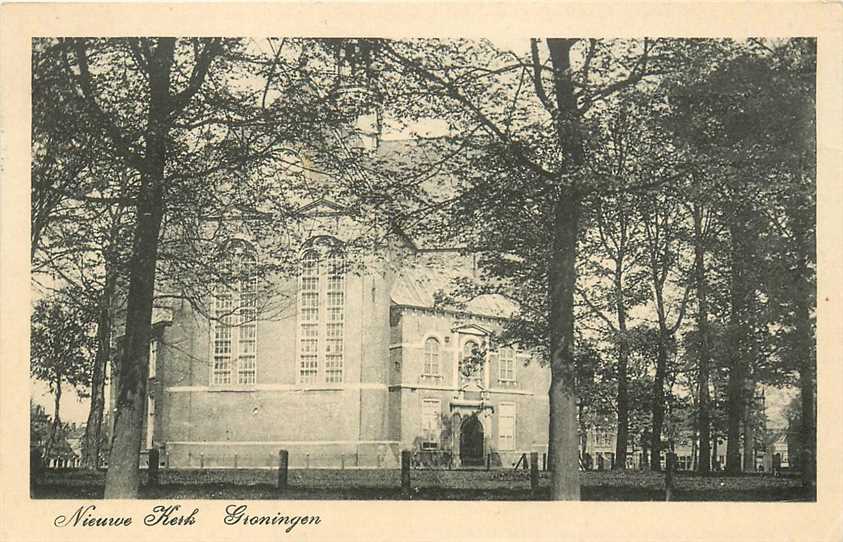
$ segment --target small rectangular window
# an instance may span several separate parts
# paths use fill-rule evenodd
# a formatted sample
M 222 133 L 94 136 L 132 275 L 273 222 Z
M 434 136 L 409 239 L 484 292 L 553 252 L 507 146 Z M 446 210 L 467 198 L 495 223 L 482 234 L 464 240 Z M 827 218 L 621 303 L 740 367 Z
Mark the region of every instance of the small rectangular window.
M 147 414 L 146 441 L 146 449 L 152 448 L 153 442 L 154 431 L 155 409 L 155 399 L 151 397 L 148 397 L 147 404 Z
M 150 340 L 149 344 L 148 365 L 148 378 L 155 378 L 156 376 L 157 365 L 158 345 L 158 340 L 154 338 Z
M 515 354 L 514 349 L 507 347 L 500 349 L 498 358 L 499 368 L 499 380 L 503 382 L 515 382 Z
M 516 407 L 514 403 L 501 403 L 498 407 L 498 446 L 499 450 L 515 450 L 516 413 Z
M 440 445 L 441 423 L 441 402 L 437 399 L 424 399 L 422 405 L 422 449 L 438 449 Z

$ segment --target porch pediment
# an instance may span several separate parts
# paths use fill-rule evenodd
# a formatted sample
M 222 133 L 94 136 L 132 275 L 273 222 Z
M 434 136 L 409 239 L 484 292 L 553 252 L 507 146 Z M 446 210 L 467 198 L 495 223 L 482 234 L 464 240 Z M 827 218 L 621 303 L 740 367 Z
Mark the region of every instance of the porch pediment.
M 331 201 L 324 199 L 320 199 L 300 208 L 298 211 L 301 215 L 309 217 L 326 217 L 343 215 L 347 212 L 344 207 Z
M 491 336 L 492 332 L 488 329 L 476 324 L 467 324 L 452 328 L 451 332 L 458 333 L 468 335 L 472 335 L 480 337 L 484 337 Z
M 466 392 L 481 393 L 487 390 L 486 389 L 478 378 L 466 378 L 464 377 L 459 380 L 461 380 L 461 384 L 459 388 L 459 392 Z

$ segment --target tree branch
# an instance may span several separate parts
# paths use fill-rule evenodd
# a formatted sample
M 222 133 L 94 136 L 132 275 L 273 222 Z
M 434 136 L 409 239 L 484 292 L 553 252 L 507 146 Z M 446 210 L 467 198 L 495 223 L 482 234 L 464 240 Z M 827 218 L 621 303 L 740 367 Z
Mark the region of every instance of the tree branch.
M 612 94 L 628 86 L 635 84 L 646 76 L 655 75 L 655 72 L 651 73 L 646 72 L 648 64 L 651 45 L 649 39 L 645 37 L 644 42 L 644 50 L 633 66 L 628 76 L 624 79 L 608 85 L 602 89 L 587 96 L 583 105 L 578 109 L 581 114 L 587 111 L 595 102 Z
M 80 72 L 77 78 L 68 61 L 66 48 L 63 49 L 63 56 L 64 64 L 69 76 L 77 80 L 82 97 L 89 111 L 102 126 L 118 151 L 131 167 L 142 171 L 145 166 L 141 155 L 132 150 L 131 145 L 126 139 L 120 129 L 114 124 L 112 120 L 99 105 L 96 100 L 83 39 L 74 39 L 73 43 Z
M 536 38 L 530 38 L 530 45 L 533 67 L 533 80 L 536 93 L 539 99 L 546 109 L 554 116 L 557 108 L 551 103 L 546 93 L 542 80 L 541 67 Z
M 592 303 L 585 293 L 581 288 L 577 288 L 576 290 L 578 294 L 581 298 L 591 310 L 594 314 L 604 321 L 613 332 L 617 332 L 617 329 L 613 322 L 597 307 Z
M 193 68 L 187 87 L 172 97 L 169 109 L 171 115 L 176 116 L 180 113 L 194 95 L 196 94 L 206 78 L 210 65 L 221 49 L 219 38 L 212 38 L 196 56 L 196 62 Z
M 440 86 L 446 91 L 448 96 L 458 102 L 475 116 L 480 124 L 489 132 L 507 146 L 509 153 L 529 169 L 540 176 L 555 181 L 557 176 L 524 155 L 519 144 L 514 141 L 482 112 L 479 107 L 463 94 L 449 82 L 436 75 L 413 60 L 406 58 L 385 42 L 384 49 L 391 57 L 402 65 L 414 71 L 423 78 Z

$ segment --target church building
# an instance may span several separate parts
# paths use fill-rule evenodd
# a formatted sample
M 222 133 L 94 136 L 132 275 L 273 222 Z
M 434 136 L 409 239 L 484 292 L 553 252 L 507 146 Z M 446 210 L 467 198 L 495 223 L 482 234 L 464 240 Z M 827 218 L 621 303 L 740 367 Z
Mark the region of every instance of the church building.
M 541 455 L 547 450 L 549 370 L 527 350 L 495 340 L 518 307 L 500 295 L 482 295 L 456 307 L 437 302 L 441 295 L 452 290 L 456 278 L 476 275 L 475 255 L 448 248 L 422 248 L 406 236 L 392 236 L 373 254 L 362 254 L 346 242 L 358 227 L 341 207 L 321 199 L 301 209 L 306 223 L 295 271 L 276 279 L 270 290 L 250 278 L 217 287 L 203 312 L 189 302 L 177 301 L 155 310 L 150 351 L 145 449 L 159 448 L 161 463 L 171 468 L 275 467 L 280 449 L 288 450 L 291 468 L 393 468 L 400 464 L 400 450 L 412 450 L 416 461 L 454 467 L 487 464 L 511 468 L 523 454 L 536 451 Z M 233 265 L 245 271 L 263 256 L 245 229 L 224 245 Z

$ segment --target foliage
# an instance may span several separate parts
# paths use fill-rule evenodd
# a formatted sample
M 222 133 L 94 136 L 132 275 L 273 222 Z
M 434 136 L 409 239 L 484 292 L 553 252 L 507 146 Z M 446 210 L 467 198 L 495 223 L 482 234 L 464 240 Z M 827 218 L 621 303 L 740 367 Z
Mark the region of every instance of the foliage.
M 37 301 L 33 308 L 30 338 L 30 371 L 33 378 L 47 383 L 54 394 L 62 382 L 75 387 L 80 394 L 85 394 L 89 384 L 92 353 L 94 345 L 91 315 L 79 309 L 71 301 L 76 295 L 75 291 L 67 290 L 53 296 Z

